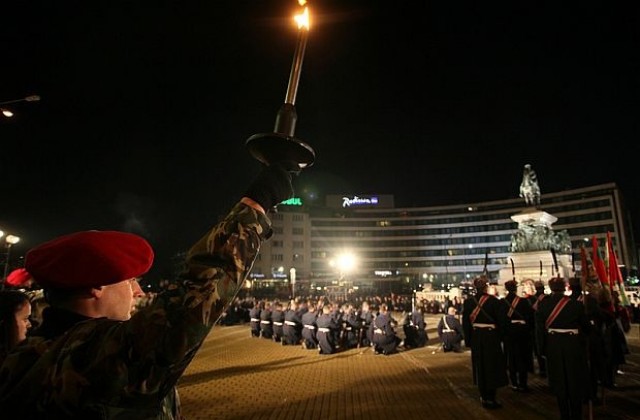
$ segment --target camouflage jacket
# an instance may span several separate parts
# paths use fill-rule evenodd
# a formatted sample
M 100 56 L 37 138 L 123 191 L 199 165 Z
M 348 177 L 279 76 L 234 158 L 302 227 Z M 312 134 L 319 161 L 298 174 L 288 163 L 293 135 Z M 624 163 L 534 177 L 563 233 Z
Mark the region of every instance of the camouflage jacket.
M 271 223 L 267 217 L 248 206 L 238 203 L 224 220 L 214 227 L 188 251 L 184 271 L 178 280 L 157 296 L 153 304 L 140 309 L 127 321 L 115 321 L 104 318 L 92 319 L 53 308 L 45 317 L 41 336 L 33 335 L 9 354 L 0 368 L 0 413 L 19 413 L 20 418 L 73 419 L 180 419 L 180 407 L 175 385 L 221 314 L 238 293 L 263 241 L 271 235 Z

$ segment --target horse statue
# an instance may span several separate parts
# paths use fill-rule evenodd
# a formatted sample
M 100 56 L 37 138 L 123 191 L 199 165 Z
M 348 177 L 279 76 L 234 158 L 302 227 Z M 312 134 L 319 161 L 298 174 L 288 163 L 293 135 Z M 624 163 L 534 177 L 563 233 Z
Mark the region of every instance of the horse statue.
M 536 206 L 540 204 L 540 190 L 535 171 L 532 168 L 530 164 L 524 164 L 523 176 L 519 191 L 519 196 L 525 199 L 526 204 L 532 206 Z

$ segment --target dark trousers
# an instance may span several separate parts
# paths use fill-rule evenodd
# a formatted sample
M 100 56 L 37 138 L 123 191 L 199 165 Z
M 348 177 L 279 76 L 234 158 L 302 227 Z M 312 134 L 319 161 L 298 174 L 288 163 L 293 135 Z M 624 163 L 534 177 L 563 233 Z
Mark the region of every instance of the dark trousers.
M 560 411 L 561 419 L 564 420 L 582 420 L 582 401 L 563 398 L 558 397 L 557 400 Z

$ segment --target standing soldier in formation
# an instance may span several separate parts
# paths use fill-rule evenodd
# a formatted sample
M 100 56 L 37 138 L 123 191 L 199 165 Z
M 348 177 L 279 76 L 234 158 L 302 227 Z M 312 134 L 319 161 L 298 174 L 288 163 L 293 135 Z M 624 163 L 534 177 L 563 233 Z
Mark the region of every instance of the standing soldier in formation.
M 534 284 L 535 290 L 535 294 L 529 298 L 532 308 L 534 312 L 534 319 L 536 310 L 540 304 L 547 296 L 545 293 L 545 287 L 543 281 L 536 281 Z M 538 350 L 540 346 L 537 342 L 537 338 L 535 334 L 533 334 L 533 353 L 535 356 L 538 365 L 539 373 L 540 377 L 546 378 L 547 374 L 546 365 L 546 359 L 540 354 Z
M 489 409 L 501 408 L 502 406 L 496 399 L 497 389 L 508 384 L 508 380 L 506 372 L 506 362 L 502 347 L 502 341 L 507 322 L 503 303 L 494 296 L 487 293 L 488 281 L 484 275 L 474 279 L 474 286 L 476 290 L 476 296 L 465 299 L 463 309 L 463 326 L 466 346 L 471 348 L 473 376 L 473 381 L 478 387 L 480 393 L 482 406 Z
M 533 364 L 533 354 L 532 343 L 534 327 L 534 323 L 533 310 L 528 300 L 517 296 L 517 284 L 515 280 L 510 280 L 505 283 L 505 287 L 508 292 L 504 300 L 506 306 L 508 322 L 504 341 L 507 360 L 507 365 L 512 389 L 519 392 L 528 392 L 528 373 Z
M 595 404 L 600 404 L 601 400 L 597 397 L 599 385 L 602 384 L 604 376 L 604 357 L 605 352 L 602 332 L 604 327 L 604 318 L 602 314 L 599 302 L 599 298 L 601 290 L 599 286 L 599 280 L 592 282 L 586 281 L 585 286 L 586 290 L 583 292 L 580 278 L 574 277 L 569 279 L 569 287 L 572 293 L 570 298 L 583 305 L 585 313 L 590 325 L 590 329 L 587 336 L 587 356 L 589 368 L 589 399 Z
M 535 326 L 540 355 L 546 356 L 547 362 L 547 372 L 551 389 L 557 400 L 562 420 L 574 420 L 582 419 L 582 403 L 587 399 L 589 391 L 589 379 L 585 336 L 591 328 L 582 305 L 564 294 L 565 290 L 565 282 L 563 278 L 555 277 L 549 280 L 549 284 L 552 294 L 541 302 L 535 314 Z

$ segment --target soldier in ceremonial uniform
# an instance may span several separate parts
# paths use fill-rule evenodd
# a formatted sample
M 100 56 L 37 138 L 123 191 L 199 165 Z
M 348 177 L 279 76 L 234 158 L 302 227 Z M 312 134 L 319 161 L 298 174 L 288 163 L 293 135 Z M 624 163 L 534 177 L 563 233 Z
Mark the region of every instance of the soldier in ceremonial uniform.
M 298 312 L 298 303 L 292 300 L 289 307 L 285 313 L 284 318 L 283 333 L 284 335 L 282 341 L 281 341 L 283 345 L 295 345 L 300 344 L 302 338 L 301 334 L 302 330 L 302 323 L 301 318 Z
M 535 324 L 537 343 L 540 347 L 538 352 L 547 358 L 547 372 L 551 389 L 557 400 L 562 420 L 576 419 L 582 419 L 582 404 L 587 399 L 589 392 L 589 374 L 587 361 L 586 336 L 590 327 L 585 311 L 582 305 L 564 294 L 565 290 L 565 279 L 557 277 L 548 280 L 552 294 L 541 302 L 535 314 Z
M 271 302 L 265 302 L 264 307 L 260 314 L 260 334 L 262 338 L 268 339 L 272 339 L 273 333 L 273 329 L 271 317 L 272 313 L 272 306 Z
M 488 280 L 484 275 L 473 280 L 477 295 L 466 298 L 463 307 L 463 327 L 466 346 L 471 348 L 473 376 L 473 381 L 478 387 L 483 407 L 489 409 L 501 408 L 502 406 L 496 399 L 497 389 L 508 384 L 506 369 L 506 361 L 502 347 L 502 342 L 507 322 L 504 304 L 496 297 L 487 293 L 488 285 Z
M 44 311 L 42 324 L 26 341 L 9 353 L 0 368 L 0 413 L 16 413 L 20 419 L 182 419 L 176 384 L 226 307 L 240 291 L 262 244 L 272 233 L 271 222 L 265 212 L 292 195 L 291 174 L 280 163 L 265 167 L 226 217 L 195 243 L 187 253 L 183 271 L 151 304 L 132 313 L 137 299 L 143 293 L 136 279 L 150 270 L 155 255 L 148 242 L 138 235 L 115 231 L 82 231 L 59 237 L 29 250 L 25 258 L 25 268 L 38 284 L 44 288 L 50 306 Z
M 535 318 L 535 313 L 542 300 L 548 297 L 545 293 L 545 284 L 541 281 L 536 281 L 534 284 L 535 290 L 535 294 L 529 297 L 529 301 L 531 305 L 534 312 L 534 320 Z M 538 366 L 538 372 L 541 378 L 546 378 L 547 374 L 546 367 L 546 360 L 538 351 L 539 347 L 535 333 L 532 333 L 533 338 L 533 353 L 536 359 Z
M 528 373 L 533 364 L 533 339 L 534 323 L 533 310 L 528 300 L 517 296 L 517 282 L 513 280 L 505 282 L 505 288 L 508 292 L 503 302 L 506 304 L 508 322 L 504 341 L 507 360 L 507 365 L 512 389 L 519 392 L 528 392 Z
M 253 307 L 249 310 L 250 322 L 250 331 L 252 337 L 260 337 L 260 315 L 262 308 L 262 302 L 257 300 L 256 300 Z
M 325 305 L 322 309 L 322 314 L 316 318 L 316 337 L 320 354 L 332 354 L 336 351 L 335 333 L 338 329 L 338 325 L 335 320 L 330 305 Z
M 281 342 L 284 334 L 283 325 L 284 327 L 284 317 L 283 306 L 281 302 L 275 302 L 275 307 L 271 314 L 271 318 L 273 330 L 273 337 L 272 337 L 275 342 Z
M 317 329 L 316 322 L 317 316 L 316 309 L 316 305 L 309 303 L 307 312 L 303 314 L 301 320 L 303 325 L 302 334 L 302 347 L 306 349 L 317 349 L 316 327 Z
M 358 314 L 361 324 L 359 331 L 359 346 L 370 346 L 372 342 L 372 335 L 371 326 L 374 318 L 374 314 L 371 310 L 368 302 L 364 301 Z
M 463 337 L 463 331 L 462 326 L 456 315 L 456 310 L 453 306 L 448 308 L 448 314 L 443 316 L 440 320 L 437 327 L 438 335 L 441 339 L 444 353 L 452 351 L 457 352 L 462 352 L 461 345 Z
M 403 326 L 403 330 L 405 335 L 405 348 L 415 348 L 424 347 L 428 340 L 426 329 L 426 323 L 424 317 L 424 313 L 422 306 L 418 305 L 407 317 Z
M 374 320 L 372 324 L 373 328 L 373 338 L 374 350 L 376 354 L 380 354 L 389 355 L 397 352 L 397 347 L 401 345 L 401 339 L 396 335 L 393 323 L 394 322 L 388 310 L 387 304 L 383 303 L 380 307 L 380 312 Z

